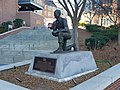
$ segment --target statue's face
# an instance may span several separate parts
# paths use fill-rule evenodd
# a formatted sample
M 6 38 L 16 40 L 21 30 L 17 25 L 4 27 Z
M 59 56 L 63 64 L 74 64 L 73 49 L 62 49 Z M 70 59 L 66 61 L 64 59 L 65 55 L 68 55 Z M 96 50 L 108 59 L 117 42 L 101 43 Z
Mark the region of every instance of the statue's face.
M 61 17 L 60 16 L 60 11 L 55 11 L 54 13 L 54 17 L 57 18 Z

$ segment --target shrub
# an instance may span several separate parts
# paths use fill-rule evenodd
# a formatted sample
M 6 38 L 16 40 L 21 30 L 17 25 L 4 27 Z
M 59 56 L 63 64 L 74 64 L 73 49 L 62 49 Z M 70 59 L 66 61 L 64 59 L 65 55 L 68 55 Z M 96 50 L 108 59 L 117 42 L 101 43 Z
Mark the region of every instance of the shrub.
M 0 34 L 3 33 L 7 31 L 5 28 L 6 27 L 0 26 Z
M 17 18 L 13 21 L 14 25 L 14 28 L 18 28 L 22 26 L 23 24 L 23 20 L 18 18 Z
M 83 22 L 81 22 L 77 25 L 80 26 L 85 27 L 87 24 Z
M 98 36 L 94 35 L 96 36 L 93 36 L 85 40 L 85 44 L 89 50 L 100 49 L 104 46 L 106 45 L 109 40 L 109 38 L 105 36 L 100 35 Z
M 115 27 L 117 26 L 112 26 L 108 28 L 107 29 L 103 28 L 104 30 L 100 32 L 93 32 L 93 33 L 90 38 L 89 38 L 85 40 L 85 44 L 89 50 L 92 49 L 93 51 L 94 48 L 98 49 L 98 48 L 102 49 L 101 48 L 106 45 L 109 40 L 117 40 L 118 38 L 118 28 Z
M 108 37 L 109 39 L 113 40 L 117 40 L 118 38 L 118 31 L 116 30 L 107 30 L 103 32 L 103 35 Z
M 8 22 L 4 22 L 1 24 L 2 28 L 4 28 L 7 32 L 8 28 L 8 25 L 12 25 L 12 22 L 10 21 L 6 21 Z
M 112 25 L 111 24 L 110 29 L 118 29 L 119 25 Z
M 100 32 L 101 30 L 101 29 L 98 25 L 94 25 L 88 24 L 86 26 L 86 30 L 90 32 Z
M 88 50 L 93 50 L 95 47 L 95 38 L 91 37 L 89 39 L 88 37 L 85 41 L 85 45 L 86 45 Z
M 101 33 L 103 32 L 95 32 L 93 33 L 92 33 L 91 37 L 98 37 L 104 34 Z

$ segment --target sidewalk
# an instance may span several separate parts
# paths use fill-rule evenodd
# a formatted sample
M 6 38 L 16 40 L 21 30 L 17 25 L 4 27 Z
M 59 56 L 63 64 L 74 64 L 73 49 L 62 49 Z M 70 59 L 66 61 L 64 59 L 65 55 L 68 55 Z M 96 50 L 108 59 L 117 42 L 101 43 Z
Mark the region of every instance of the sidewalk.
M 11 83 L 1 80 L 0 81 L 0 90 L 29 90 L 31 89 L 24 88 Z
M 103 90 L 112 83 L 116 81 L 116 80 L 120 78 L 120 72 L 119 67 L 120 69 L 120 64 L 118 64 L 109 69 L 101 73 L 96 76 L 95 76 L 92 78 L 74 87 L 69 90 Z

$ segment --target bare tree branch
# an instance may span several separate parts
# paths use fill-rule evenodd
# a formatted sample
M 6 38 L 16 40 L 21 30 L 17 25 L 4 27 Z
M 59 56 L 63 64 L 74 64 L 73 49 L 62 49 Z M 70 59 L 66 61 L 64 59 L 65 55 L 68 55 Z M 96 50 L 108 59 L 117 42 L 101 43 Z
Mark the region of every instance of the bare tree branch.
M 109 14 L 108 14 L 106 9 L 101 5 L 103 4 L 98 4 L 106 13 L 110 19 L 111 20 L 113 21 Z
M 69 9 L 65 0 L 63 0 L 63 2 L 65 6 L 69 16 L 72 17 L 72 15 Z
M 74 0 L 75 5 L 75 9 L 76 13 L 75 11 L 75 17 L 77 17 L 79 6 L 78 8 L 78 4 L 76 0 Z
M 79 22 L 81 18 L 81 14 L 84 10 L 86 2 L 86 0 L 83 0 L 82 4 L 83 3 L 81 6 L 82 6 L 81 9 L 81 10 L 78 16 L 78 20 Z
M 74 15 L 75 13 L 75 11 L 73 7 L 71 2 L 69 1 L 71 0 L 68 0 L 69 3 L 72 9 L 73 13 Z
M 74 0 L 75 5 L 79 6 L 78 5 L 78 4 L 76 0 Z
M 79 7 L 84 3 L 82 2 L 78 4 L 78 8 Z
M 63 0 L 64 2 L 64 4 L 59 0 L 58 1 L 63 7 L 67 12 L 69 17 L 70 16 L 72 19 L 72 15 L 69 9 L 68 8 L 67 4 L 66 4 L 65 0 Z
M 79 4 L 81 4 L 81 0 L 79 0 L 78 5 L 78 6 L 82 6 Z

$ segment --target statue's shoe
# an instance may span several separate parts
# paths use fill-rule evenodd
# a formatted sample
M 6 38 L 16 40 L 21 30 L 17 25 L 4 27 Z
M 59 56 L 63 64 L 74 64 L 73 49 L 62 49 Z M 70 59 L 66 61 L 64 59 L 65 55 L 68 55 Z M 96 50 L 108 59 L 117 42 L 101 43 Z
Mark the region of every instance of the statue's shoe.
M 53 51 L 53 53 L 62 53 L 63 51 L 63 49 L 58 48 L 57 50 Z

